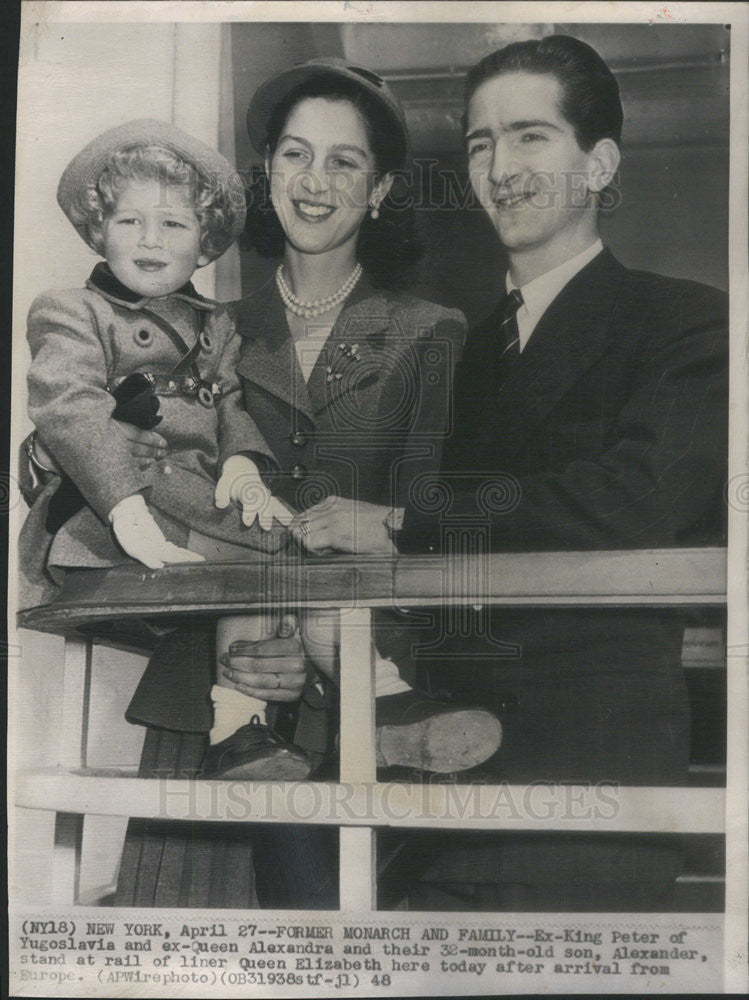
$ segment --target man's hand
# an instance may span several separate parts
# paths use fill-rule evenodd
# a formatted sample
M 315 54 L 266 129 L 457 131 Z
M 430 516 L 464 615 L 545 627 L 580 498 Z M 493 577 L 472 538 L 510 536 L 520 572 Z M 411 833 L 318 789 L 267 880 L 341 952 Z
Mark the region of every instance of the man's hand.
M 244 455 L 233 455 L 223 465 L 222 473 L 216 486 L 214 499 L 216 507 L 223 510 L 233 501 L 239 504 L 242 510 L 242 523 L 249 528 L 257 518 L 260 527 L 267 531 L 271 529 L 274 518 L 286 526 L 293 520 L 293 515 L 279 500 L 275 499 L 263 482 L 257 467 L 253 461 Z
M 255 641 L 234 641 L 229 647 L 229 652 L 220 658 L 224 666 L 223 675 L 233 682 L 236 689 L 247 695 L 264 700 L 291 702 L 299 699 L 305 686 L 307 678 L 307 665 L 295 615 L 284 615 L 278 628 L 276 637 Z
M 290 525 L 290 530 L 296 541 L 310 552 L 317 553 L 329 551 L 394 555 L 397 551 L 390 538 L 384 522 L 391 508 L 360 501 L 355 501 L 336 496 L 331 496 L 295 516 Z
M 113 421 L 113 426 L 119 430 L 128 442 L 130 453 L 136 461 L 140 470 L 146 470 L 157 461 L 166 457 L 167 451 L 167 441 L 155 431 L 141 429 L 134 425 L 118 421 Z
M 169 542 L 150 513 L 141 494 L 134 494 L 117 503 L 108 516 L 116 538 L 123 550 L 133 558 L 152 569 L 161 569 L 166 563 L 204 562 L 203 556 Z

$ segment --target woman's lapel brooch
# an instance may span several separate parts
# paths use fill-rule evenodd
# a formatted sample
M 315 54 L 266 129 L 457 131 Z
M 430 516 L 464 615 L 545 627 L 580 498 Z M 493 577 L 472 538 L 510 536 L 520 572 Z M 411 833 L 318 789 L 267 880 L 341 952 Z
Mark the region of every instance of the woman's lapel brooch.
M 357 343 L 350 345 L 343 343 L 339 343 L 330 364 L 326 367 L 326 382 L 329 383 L 335 380 L 337 381 L 342 379 L 344 375 L 352 370 L 356 363 L 360 361 L 360 355 L 358 352 L 359 346 Z

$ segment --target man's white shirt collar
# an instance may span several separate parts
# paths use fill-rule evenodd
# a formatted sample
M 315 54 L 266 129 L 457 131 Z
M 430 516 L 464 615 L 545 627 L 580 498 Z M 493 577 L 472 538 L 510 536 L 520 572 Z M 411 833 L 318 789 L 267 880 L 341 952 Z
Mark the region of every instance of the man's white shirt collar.
M 524 349 L 542 315 L 570 280 L 604 249 L 600 237 L 588 248 L 554 268 L 520 287 L 523 298 L 523 305 L 518 309 L 517 316 L 520 352 Z M 508 272 L 506 276 L 506 286 L 508 293 L 516 286 L 512 283 Z

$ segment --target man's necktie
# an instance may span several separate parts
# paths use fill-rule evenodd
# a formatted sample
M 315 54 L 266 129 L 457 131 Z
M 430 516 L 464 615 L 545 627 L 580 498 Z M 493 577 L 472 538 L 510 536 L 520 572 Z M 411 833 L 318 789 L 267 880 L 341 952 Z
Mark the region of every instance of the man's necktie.
M 517 312 L 523 303 L 522 294 L 518 288 L 513 288 L 510 292 L 505 294 L 500 304 L 498 313 L 500 321 L 499 326 L 501 352 L 499 358 L 511 364 L 520 357 L 520 345 L 517 318 Z

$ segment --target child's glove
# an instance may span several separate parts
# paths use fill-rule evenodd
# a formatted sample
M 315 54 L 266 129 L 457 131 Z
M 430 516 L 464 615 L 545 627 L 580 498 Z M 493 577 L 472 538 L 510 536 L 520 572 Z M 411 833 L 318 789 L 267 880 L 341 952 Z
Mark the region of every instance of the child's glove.
M 142 494 L 134 494 L 122 500 L 110 511 L 109 518 L 115 537 L 124 551 L 133 558 L 152 569 L 158 569 L 169 563 L 199 562 L 204 560 L 203 556 L 169 542 L 165 537 L 146 505 Z
M 256 518 L 262 529 L 267 531 L 271 529 L 274 518 L 286 526 L 292 521 L 293 515 L 278 499 L 274 498 L 263 482 L 257 467 L 253 461 L 244 455 L 233 455 L 224 463 L 222 472 L 215 489 L 215 504 L 218 509 L 225 509 L 233 500 L 242 507 L 242 523 L 248 527 L 252 526 Z

